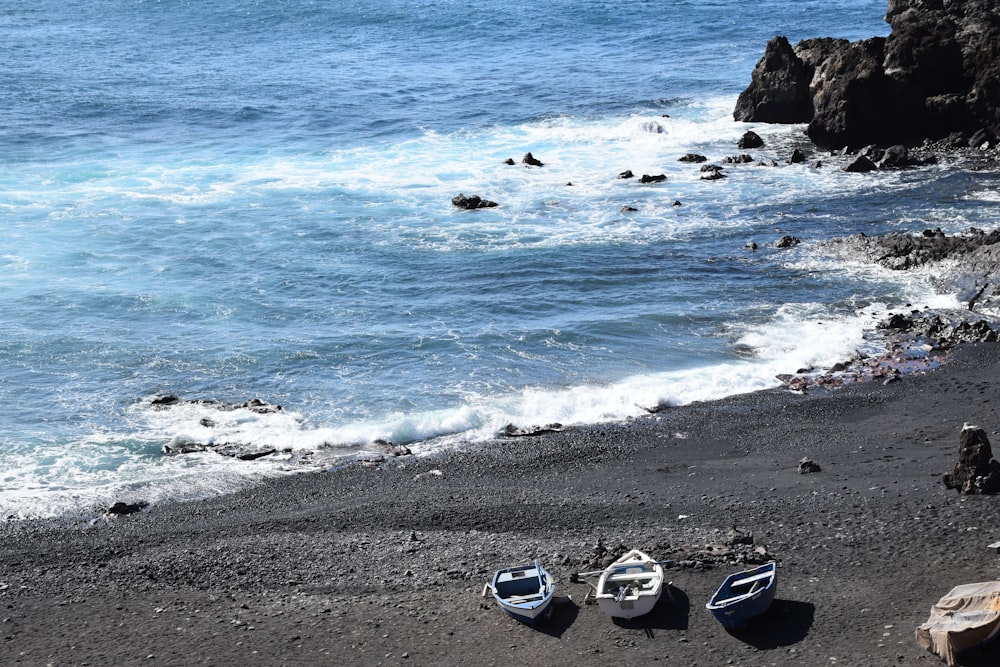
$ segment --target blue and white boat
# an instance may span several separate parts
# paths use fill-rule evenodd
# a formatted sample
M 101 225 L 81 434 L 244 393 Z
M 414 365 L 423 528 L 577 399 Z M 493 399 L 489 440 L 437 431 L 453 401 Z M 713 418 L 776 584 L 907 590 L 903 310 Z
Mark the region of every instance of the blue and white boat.
M 757 568 L 732 574 L 725 580 L 705 606 L 725 628 L 739 629 L 747 626 L 751 620 L 764 613 L 773 602 L 777 588 L 776 563 L 772 561 Z
M 494 599 L 510 617 L 527 624 L 534 624 L 544 615 L 552 601 L 555 588 L 555 584 L 551 574 L 536 560 L 534 564 L 498 570 L 488 586 L 492 591 Z

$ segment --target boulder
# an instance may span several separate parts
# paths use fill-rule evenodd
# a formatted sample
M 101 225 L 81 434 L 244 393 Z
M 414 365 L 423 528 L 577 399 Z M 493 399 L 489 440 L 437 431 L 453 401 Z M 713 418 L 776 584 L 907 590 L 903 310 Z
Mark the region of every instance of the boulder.
M 652 175 L 644 174 L 638 181 L 643 184 L 659 183 L 667 180 L 667 178 L 665 174 Z
M 132 514 L 139 512 L 147 507 L 150 504 L 146 502 L 128 503 L 118 501 L 107 509 L 107 514 L 120 516 Z
M 737 144 L 740 149 L 750 149 L 759 148 L 764 146 L 764 141 L 759 135 L 748 129 L 741 137 Z
M 866 173 L 878 169 L 877 165 L 864 155 L 861 155 L 844 167 L 844 171 L 854 173 Z
M 682 162 L 694 163 L 698 163 L 707 161 L 707 157 L 703 155 L 692 153 L 687 153 L 678 160 Z
M 985 494 L 994 494 L 1000 491 L 1000 464 L 992 456 L 991 446 L 984 430 L 978 427 L 966 424 L 961 431 L 959 443 L 959 460 L 954 469 L 943 475 L 943 482 L 947 488 L 956 490 L 962 495 Z
M 533 166 L 540 167 L 544 166 L 543 162 L 534 157 L 531 152 L 527 152 L 522 159 L 522 163 L 529 166 Z
M 461 193 L 452 198 L 452 204 L 457 207 L 467 210 L 474 210 L 484 208 L 489 208 L 496 207 L 498 204 L 492 201 L 483 199 L 478 195 L 465 196 Z
M 799 462 L 798 467 L 798 472 L 801 474 L 807 474 L 821 472 L 821 467 L 816 463 L 807 457 L 803 457 Z

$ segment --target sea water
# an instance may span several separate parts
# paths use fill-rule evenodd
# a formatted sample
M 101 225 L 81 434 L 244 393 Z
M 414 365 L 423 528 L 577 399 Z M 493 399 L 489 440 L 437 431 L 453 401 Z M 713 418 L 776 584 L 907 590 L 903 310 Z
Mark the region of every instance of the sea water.
M 646 1 L 344 0 L 339 2 L 218 0 L 8 0 L 0 12 L 0 309 L 0 518 L 57 517 L 97 511 L 111 503 L 196 499 L 237 489 L 262 477 L 325 467 L 380 452 L 384 442 L 406 445 L 417 455 L 489 440 L 510 424 L 520 427 L 619 421 L 663 407 L 777 386 L 776 374 L 830 365 L 880 344 L 871 329 L 887 311 L 938 301 L 924 278 L 840 263 L 818 252 L 815 241 L 844 234 L 939 227 L 948 232 L 993 223 L 999 207 L 990 175 L 937 167 L 858 175 L 806 164 L 787 163 L 794 147 L 812 151 L 800 126 L 747 125 L 731 120 L 735 100 L 770 38 L 886 36 L 885 0 Z M 767 141 L 753 159 L 778 166 L 733 165 L 715 182 L 678 157 L 696 151 L 718 164 L 751 128 Z M 207 452 L 165 457 L 162 447 L 186 443 L 231 443 L 279 450 L 253 462 Z M 238 403 L 255 397 L 284 409 L 266 414 L 196 402 L 156 410 L 152 398 Z M 450 203 L 459 192 L 496 201 L 496 207 L 464 212 Z M 804 243 L 778 251 L 773 242 L 787 233 Z M 666 174 L 665 183 L 639 185 L 642 174 Z M 545 166 L 521 164 L 529 151 Z

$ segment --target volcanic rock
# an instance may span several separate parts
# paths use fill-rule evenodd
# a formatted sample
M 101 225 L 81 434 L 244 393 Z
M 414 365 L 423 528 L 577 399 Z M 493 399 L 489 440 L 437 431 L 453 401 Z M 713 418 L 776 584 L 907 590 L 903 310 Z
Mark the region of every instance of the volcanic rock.
M 533 156 L 531 152 L 527 152 L 522 159 L 522 163 L 530 166 L 534 166 L 541 167 L 545 165 L 542 162 Z
M 737 144 L 740 149 L 751 149 L 763 147 L 764 143 L 763 139 L 756 133 L 748 130 L 741 137 Z
M 957 490 L 961 495 L 984 494 L 992 494 L 1000 492 L 1000 464 L 992 456 L 991 446 L 984 430 L 978 427 L 966 424 L 961 431 L 959 446 L 959 462 L 952 471 L 943 475 L 943 482 L 947 488 Z
M 457 207 L 468 210 L 496 207 L 498 204 L 492 201 L 483 199 L 478 195 L 465 196 L 461 193 L 452 198 L 452 204 Z
M 739 121 L 789 123 L 808 122 L 807 134 L 814 143 L 823 147 L 908 144 L 947 139 L 951 145 L 978 134 L 982 143 L 968 142 L 973 146 L 981 146 L 1000 134 L 1000 6 L 993 0 L 889 0 L 885 19 L 891 25 L 891 35 L 858 41 L 824 38 L 803 40 L 791 48 L 785 36 L 771 39 L 751 76 L 751 83 L 738 98 L 733 117 Z

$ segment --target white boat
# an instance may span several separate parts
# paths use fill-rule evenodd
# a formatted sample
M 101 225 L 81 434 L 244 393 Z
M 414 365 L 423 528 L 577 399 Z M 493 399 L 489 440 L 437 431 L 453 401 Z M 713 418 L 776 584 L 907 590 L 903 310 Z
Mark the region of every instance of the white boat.
M 503 611 L 516 620 L 529 624 L 537 622 L 546 611 L 551 603 L 555 588 L 555 583 L 550 573 L 541 566 L 536 560 L 534 564 L 498 570 L 487 587 L 492 591 L 494 598 Z
M 602 571 L 594 592 L 594 597 L 602 611 L 616 618 L 632 618 L 649 613 L 655 606 L 663 591 L 664 575 L 661 564 L 653 560 L 646 554 L 638 550 L 632 550 L 619 558 Z

